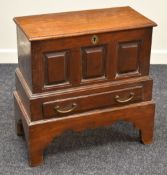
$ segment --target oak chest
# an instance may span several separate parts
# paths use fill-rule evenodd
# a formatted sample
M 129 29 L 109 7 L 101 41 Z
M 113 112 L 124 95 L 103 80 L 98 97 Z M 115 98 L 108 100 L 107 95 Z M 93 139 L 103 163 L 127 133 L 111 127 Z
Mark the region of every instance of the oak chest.
M 50 14 L 20 17 L 14 18 L 17 28 L 18 54 L 18 67 L 16 70 L 16 91 L 14 91 L 16 125 L 18 135 L 25 134 L 28 148 L 30 166 L 35 166 L 41 163 L 43 159 L 43 151 L 52 140 L 67 130 L 81 131 L 88 128 L 94 128 L 109 125 L 116 121 L 121 120 L 132 122 L 141 132 L 141 140 L 146 144 L 152 142 L 153 135 L 154 115 L 155 104 L 152 100 L 152 80 L 149 76 L 150 57 L 152 33 L 152 29 L 156 24 L 129 7 L 114 8 Z

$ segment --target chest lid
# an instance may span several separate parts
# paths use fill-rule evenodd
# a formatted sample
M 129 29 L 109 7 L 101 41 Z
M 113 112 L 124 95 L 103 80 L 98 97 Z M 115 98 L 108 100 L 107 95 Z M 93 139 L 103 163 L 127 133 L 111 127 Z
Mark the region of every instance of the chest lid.
M 15 17 L 14 20 L 16 24 L 20 27 L 30 41 L 37 40 L 42 40 L 47 39 L 67 37 L 74 36 L 99 33 L 114 31 L 118 31 L 130 29 L 134 29 L 146 27 L 152 27 L 157 25 L 155 23 L 134 10 L 130 7 L 120 7 L 116 8 L 112 8 L 93 10 L 78 11 L 48 14 L 37 15 L 20 17 Z

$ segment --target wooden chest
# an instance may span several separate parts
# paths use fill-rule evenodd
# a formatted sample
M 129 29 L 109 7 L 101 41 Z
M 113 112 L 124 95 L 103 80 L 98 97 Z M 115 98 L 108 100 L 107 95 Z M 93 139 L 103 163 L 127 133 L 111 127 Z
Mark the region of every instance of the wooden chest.
M 150 53 L 151 49 L 152 29 L 156 24 L 129 7 L 121 7 L 96 10 L 39 15 L 14 18 L 17 28 L 18 50 L 18 67 L 16 70 L 16 91 L 14 91 L 16 124 L 18 135 L 25 134 L 28 145 L 29 161 L 31 166 L 35 166 L 41 163 L 43 159 L 43 151 L 53 138 L 70 129 L 76 131 L 81 131 L 88 128 L 92 128 L 109 125 L 116 121 L 121 120 L 132 122 L 141 132 L 141 140 L 146 144 L 152 142 L 153 135 L 154 115 L 155 104 L 152 100 L 152 80 L 149 76 Z

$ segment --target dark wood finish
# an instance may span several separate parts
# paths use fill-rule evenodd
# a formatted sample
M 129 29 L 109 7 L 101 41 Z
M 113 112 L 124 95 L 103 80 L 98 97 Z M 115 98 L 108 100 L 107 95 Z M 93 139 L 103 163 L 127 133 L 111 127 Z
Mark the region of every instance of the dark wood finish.
M 20 119 L 15 121 L 16 127 L 15 125 L 16 130 L 16 134 L 19 136 L 23 136 L 24 135 L 24 131 L 22 123 L 22 120 Z
M 145 144 L 151 143 L 153 139 L 154 115 L 155 105 L 152 101 L 152 80 L 149 76 L 150 53 L 151 49 L 152 29 L 156 24 L 129 7 L 121 7 L 119 8 L 114 8 L 76 12 L 40 15 L 13 18 L 17 25 L 19 68 L 16 69 L 16 91 L 14 91 L 16 131 L 18 135 L 25 135 L 28 147 L 29 161 L 31 166 L 39 165 L 43 160 L 43 151 L 52 140 L 60 135 L 67 130 L 81 131 L 89 128 L 93 128 L 110 125 L 116 121 L 123 120 L 134 123 L 132 124 L 141 131 L 141 141 Z
M 134 87 L 126 89 L 122 89 L 114 91 L 104 92 L 77 97 L 70 98 L 66 99 L 57 100 L 55 101 L 51 101 L 43 103 L 43 112 L 44 118 L 57 117 L 63 116 L 67 116 L 73 113 L 77 113 L 91 110 L 96 109 L 107 107 L 121 106 L 126 105 L 130 103 L 141 102 L 142 100 L 142 87 L 140 86 L 136 86 L 138 87 Z M 77 105 L 75 109 L 70 112 L 63 114 L 65 113 L 59 113 L 53 109 L 57 106 L 60 106 L 60 108 L 70 108 L 73 103 L 74 103 Z M 134 97 L 130 100 L 127 102 L 120 103 L 116 101 L 115 97 L 119 95 L 121 100 L 125 99 L 124 100 L 131 98 L 129 97 L 131 93 L 134 93 Z
M 18 56 L 18 65 L 20 70 L 25 78 L 26 81 L 29 85 L 31 89 L 32 87 L 32 75 L 31 58 L 31 43 L 27 38 L 24 33 L 20 30 L 21 29 L 17 27 L 17 40 Z
M 144 144 L 148 144 L 152 143 L 153 139 L 154 120 L 155 104 L 151 101 L 141 103 L 133 104 L 122 107 L 108 108 L 104 109 L 99 112 L 95 111 L 88 112 L 77 115 L 71 115 L 65 118 L 61 118 L 49 120 L 45 120 L 33 122 L 29 121 L 29 117 L 24 109 L 17 93 L 15 91 L 14 95 L 15 103 L 15 108 L 17 112 L 22 119 L 25 124 L 24 126 L 25 130 L 28 130 L 27 140 L 28 142 L 29 164 L 32 166 L 37 166 L 43 162 L 43 151 L 52 140 L 57 137 L 63 133 L 67 130 L 82 131 L 89 128 L 95 128 L 101 126 L 106 126 L 110 125 L 115 122 L 121 120 L 132 122 L 136 128 L 140 129 L 140 139 Z
M 70 72 L 68 71 L 70 70 L 69 65 L 69 51 L 63 51 L 59 52 L 49 53 L 45 54 L 45 60 L 44 64 L 45 68 L 44 67 L 45 73 L 45 85 L 51 85 L 63 83 L 67 83 L 69 78 L 68 77 Z
M 83 86 L 100 82 L 107 82 L 114 81 L 117 79 L 123 79 L 131 77 L 143 76 L 148 75 L 149 71 L 149 67 L 150 55 L 151 44 L 152 28 L 146 28 L 142 29 L 126 31 L 97 34 L 99 41 L 97 45 L 93 45 L 91 41 L 92 35 L 88 35 L 82 36 L 58 39 L 52 39 L 41 41 L 35 41 L 31 42 L 31 48 L 32 52 L 28 54 L 21 51 L 26 49 L 27 45 L 20 45 L 19 54 L 24 61 L 26 66 L 20 65 L 20 70 L 24 77 L 28 77 L 30 78 L 25 78 L 33 93 L 38 93 L 56 90 L 61 89 L 66 89 L 70 87 Z M 134 49 L 118 49 L 122 43 L 133 43 L 138 41 L 140 44 L 136 51 L 140 54 L 134 59 L 135 53 Z M 51 63 L 52 62 L 55 66 L 60 64 L 63 68 L 60 76 L 67 74 L 68 77 L 58 77 L 57 71 L 61 69 L 59 69 L 54 71 L 52 68 L 48 70 L 47 62 Z M 127 69 L 132 69 L 133 64 L 138 61 L 138 67 L 137 71 L 132 71 Z M 93 55 L 95 56 L 95 52 L 92 52 L 94 48 L 98 55 L 98 57 L 95 65 Z M 120 73 L 119 65 L 124 67 L 121 69 L 126 69 L 126 73 Z M 30 67 L 27 70 L 31 69 L 30 74 L 26 71 L 27 69 L 23 72 L 25 66 Z M 128 64 L 121 65 L 123 60 L 127 60 Z M 61 54 L 65 54 L 65 58 L 63 57 L 57 57 L 57 56 Z M 47 58 L 47 55 L 53 57 L 51 59 Z M 48 84 L 48 77 L 50 80 L 50 84 Z M 22 32 L 17 35 L 24 35 Z M 67 79 L 63 83 L 63 78 Z M 121 50 L 121 55 L 119 54 L 119 50 Z M 90 60 L 89 55 L 92 55 Z M 90 77 L 85 79 L 85 76 Z M 23 41 L 20 39 L 19 43 Z M 90 64 L 86 66 L 87 62 Z M 62 79 L 62 81 L 60 84 L 60 79 Z M 56 57 L 53 56 L 54 53 Z M 68 65 L 65 64 L 68 62 Z M 28 66 L 31 64 L 31 67 Z M 88 52 L 87 54 L 84 52 Z M 93 67 L 97 67 L 96 69 Z M 103 73 L 103 69 L 105 69 Z M 57 79 L 58 81 L 54 81 Z
M 118 66 L 117 70 L 120 77 L 122 74 L 131 73 L 140 73 L 138 72 L 139 66 L 138 68 L 139 62 L 140 46 L 140 42 L 136 41 L 131 42 L 121 43 L 119 44 L 118 55 Z
M 46 118 L 43 114 L 43 110 L 42 108 L 43 104 L 48 103 L 55 101 L 59 102 L 65 100 L 66 98 L 68 102 L 69 99 L 73 99 L 73 102 L 76 102 L 76 100 L 81 99 L 86 99 L 83 97 L 95 96 L 95 97 L 99 94 L 103 94 L 99 97 L 102 98 L 104 93 L 105 95 L 107 91 L 112 93 L 112 94 L 118 91 L 123 91 L 128 89 L 135 90 L 136 87 L 141 87 L 141 91 L 140 100 L 143 101 L 148 101 L 152 99 L 152 80 L 148 77 L 144 77 L 134 78 L 127 81 L 128 80 L 122 80 L 109 83 L 105 83 L 97 85 L 97 84 L 83 87 L 71 88 L 59 91 L 52 93 L 32 94 L 29 88 L 21 74 L 19 70 L 18 68 L 16 71 L 16 89 L 27 111 L 27 112 L 31 118 L 32 121 L 40 120 L 41 119 Z M 108 101 L 112 108 L 113 106 L 114 96 L 109 96 L 111 97 Z M 93 103 L 89 100 L 84 107 L 89 106 L 89 103 Z M 103 107 L 104 107 L 104 103 L 101 103 Z M 97 101 L 94 105 L 96 106 Z M 68 107 L 71 103 L 67 105 Z
M 88 48 L 84 48 L 82 52 L 82 65 L 83 75 L 83 79 L 97 78 L 101 78 L 101 77 L 105 78 L 106 72 L 105 74 L 106 60 L 106 53 L 105 48 L 104 46 L 100 46 L 98 47 Z

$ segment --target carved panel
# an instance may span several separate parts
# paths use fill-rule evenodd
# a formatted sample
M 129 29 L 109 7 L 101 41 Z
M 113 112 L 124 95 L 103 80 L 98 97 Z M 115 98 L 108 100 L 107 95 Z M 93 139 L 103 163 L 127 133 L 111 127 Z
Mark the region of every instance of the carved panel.
M 98 78 L 102 77 L 101 78 L 105 76 L 105 72 L 106 58 L 106 50 L 104 46 L 98 46 L 100 47 L 83 48 L 82 53 L 82 67 L 83 79 Z
M 68 65 L 69 59 L 69 51 L 60 51 L 62 52 L 58 52 L 46 53 L 45 56 L 45 84 L 48 85 L 54 85 L 67 82 L 70 80 L 68 80 L 69 70 L 69 63 Z
M 117 75 L 118 77 L 123 76 L 131 76 L 135 74 L 139 74 L 139 67 L 140 47 L 140 41 L 132 41 L 128 42 L 122 42 L 118 44 L 118 49 L 117 66 Z

